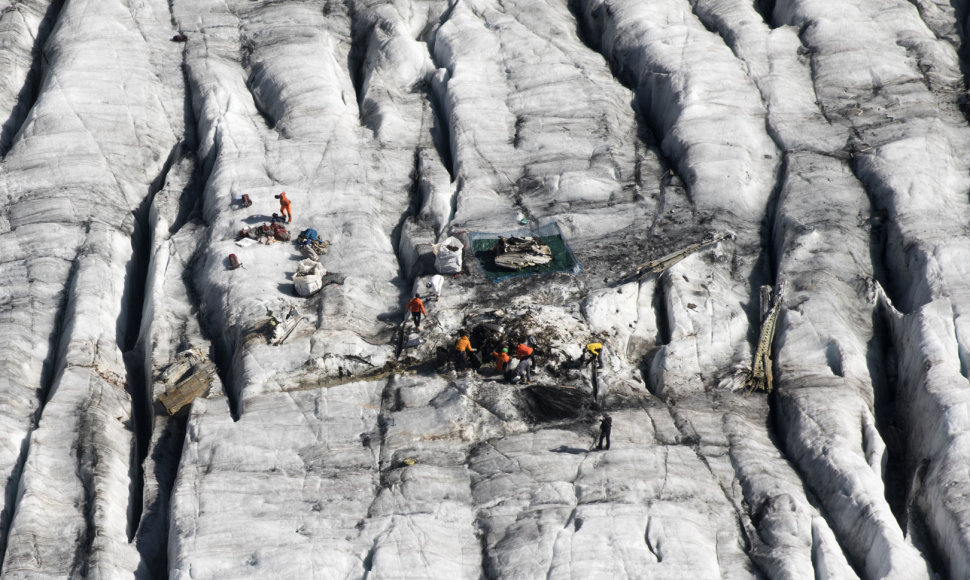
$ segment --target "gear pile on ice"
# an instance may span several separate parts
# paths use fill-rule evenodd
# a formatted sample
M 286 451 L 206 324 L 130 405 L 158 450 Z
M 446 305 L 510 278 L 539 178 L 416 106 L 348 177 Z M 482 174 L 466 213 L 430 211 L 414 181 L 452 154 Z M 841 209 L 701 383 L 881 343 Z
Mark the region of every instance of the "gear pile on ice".
M 319 256 L 328 252 L 329 245 L 329 241 L 320 239 L 316 230 L 312 228 L 308 228 L 299 233 L 296 241 L 302 255 L 311 260 L 317 260 Z

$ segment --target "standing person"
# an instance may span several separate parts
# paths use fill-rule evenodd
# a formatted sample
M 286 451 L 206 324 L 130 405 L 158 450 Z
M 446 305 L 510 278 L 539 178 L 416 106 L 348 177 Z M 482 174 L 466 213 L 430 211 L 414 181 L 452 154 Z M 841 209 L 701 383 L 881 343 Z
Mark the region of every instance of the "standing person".
M 606 444 L 605 449 L 610 450 L 610 440 L 612 424 L 612 417 L 608 414 L 604 414 L 600 426 L 600 431 L 597 449 L 602 450 L 604 449 L 603 444 L 605 439 Z
M 508 354 L 508 348 L 503 347 L 500 352 L 494 352 L 492 353 L 496 360 L 496 369 L 499 374 L 503 372 L 505 367 L 511 360 Z
M 281 214 L 287 217 L 287 223 L 293 222 L 292 221 L 291 203 L 284 191 L 274 197 L 280 201 L 280 206 Z
M 416 330 L 420 330 L 420 323 L 422 314 L 426 315 L 427 313 L 424 305 L 419 295 L 415 294 L 413 298 L 409 302 L 406 307 L 407 312 L 411 313 Z

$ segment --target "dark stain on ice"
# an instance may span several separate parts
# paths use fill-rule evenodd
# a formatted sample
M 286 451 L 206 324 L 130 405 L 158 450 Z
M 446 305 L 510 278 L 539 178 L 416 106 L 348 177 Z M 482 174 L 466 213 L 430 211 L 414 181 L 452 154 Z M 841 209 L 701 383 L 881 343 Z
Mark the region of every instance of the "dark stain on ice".
M 565 419 L 573 419 L 581 417 L 589 411 L 592 401 L 590 395 L 584 390 L 557 386 L 537 385 L 530 385 L 521 391 L 526 403 L 527 408 L 533 420 L 541 422 Z
M 516 120 L 514 126 L 514 135 L 512 141 L 513 146 L 516 148 L 520 147 L 522 141 L 522 137 L 521 133 L 523 128 L 525 124 L 525 118 L 521 115 L 517 115 Z
M 99 533 L 96 521 L 96 473 L 100 458 L 97 451 L 99 447 L 94 439 L 94 434 L 103 432 L 103 427 L 92 423 L 97 423 L 97 418 L 90 410 L 94 402 L 93 398 L 88 398 L 78 406 L 76 414 L 78 418 L 77 433 L 73 446 L 73 456 L 76 460 L 75 470 L 81 485 L 83 495 L 80 506 L 76 506 L 84 517 L 84 529 L 77 534 L 74 557 L 71 566 L 71 577 L 87 577 L 89 570 L 89 561 L 95 536 Z

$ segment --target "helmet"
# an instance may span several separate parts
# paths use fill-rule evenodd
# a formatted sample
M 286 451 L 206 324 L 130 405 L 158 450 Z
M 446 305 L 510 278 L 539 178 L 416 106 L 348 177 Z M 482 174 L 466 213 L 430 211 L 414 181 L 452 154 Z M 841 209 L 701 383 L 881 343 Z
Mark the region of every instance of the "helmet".
M 503 354 L 504 353 L 508 353 L 508 348 L 504 347 L 502 349 Z

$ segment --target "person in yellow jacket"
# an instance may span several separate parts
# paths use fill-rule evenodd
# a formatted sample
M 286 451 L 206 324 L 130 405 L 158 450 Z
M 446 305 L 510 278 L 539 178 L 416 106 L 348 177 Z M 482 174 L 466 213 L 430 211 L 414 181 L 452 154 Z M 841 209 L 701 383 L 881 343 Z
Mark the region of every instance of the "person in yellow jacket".
M 587 363 L 591 364 L 595 362 L 600 369 L 604 366 L 600 357 L 603 346 L 602 343 L 596 342 L 586 344 L 582 360 L 583 364 Z M 587 355 L 589 359 L 587 362 Z

